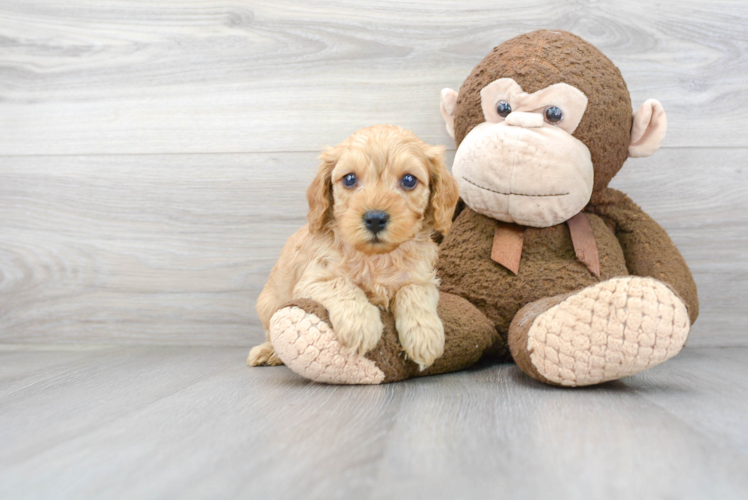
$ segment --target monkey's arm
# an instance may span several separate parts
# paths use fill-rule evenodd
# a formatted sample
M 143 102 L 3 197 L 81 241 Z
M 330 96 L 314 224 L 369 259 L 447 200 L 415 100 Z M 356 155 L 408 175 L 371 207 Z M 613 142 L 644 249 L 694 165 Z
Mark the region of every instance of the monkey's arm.
M 689 315 L 692 325 L 698 316 L 699 308 L 696 285 L 689 269 L 680 253 L 663 228 L 660 226 L 625 194 L 613 189 L 608 188 L 594 195 L 586 211 L 594 213 L 604 219 L 613 230 L 623 250 L 629 274 L 655 278 L 670 285 L 683 300 L 688 308 Z

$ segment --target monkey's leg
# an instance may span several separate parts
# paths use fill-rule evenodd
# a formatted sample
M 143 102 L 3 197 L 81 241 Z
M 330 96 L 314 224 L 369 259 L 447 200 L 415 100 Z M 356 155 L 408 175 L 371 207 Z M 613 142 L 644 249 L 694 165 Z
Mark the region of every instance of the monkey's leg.
M 384 331 L 380 342 L 364 356 L 345 351 L 336 339 L 324 307 L 313 301 L 306 299 L 296 301 L 276 312 L 271 320 L 270 336 L 277 355 L 293 371 L 306 378 L 319 382 L 334 384 L 376 384 L 393 382 L 416 376 L 430 375 L 460 370 L 475 364 L 489 347 L 499 341 L 499 337 L 490 321 L 465 299 L 449 294 L 441 294 L 437 310 L 445 328 L 445 352 L 432 366 L 421 372 L 415 362 L 407 359 L 400 346 L 393 316 L 389 313 L 381 312 Z
M 608 280 L 573 293 L 539 300 L 523 307 L 514 318 L 509 329 L 509 347 L 515 362 L 528 375 L 545 383 L 566 386 L 585 386 L 612 380 L 635 374 L 657 365 L 676 355 L 685 343 L 690 329 L 690 322 L 685 304 L 669 286 L 653 278 L 630 276 Z

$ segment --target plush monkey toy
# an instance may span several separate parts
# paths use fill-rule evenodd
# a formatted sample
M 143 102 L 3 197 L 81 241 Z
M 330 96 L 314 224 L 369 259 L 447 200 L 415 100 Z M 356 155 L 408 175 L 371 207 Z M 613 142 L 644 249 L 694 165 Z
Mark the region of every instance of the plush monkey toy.
M 627 158 L 653 155 L 666 133 L 666 116 L 659 102 L 648 99 L 633 115 L 629 93 L 618 69 L 597 48 L 568 32 L 540 30 L 514 38 L 495 48 L 471 73 L 458 92 L 442 90 L 441 112 L 458 147 L 452 169 L 462 196 L 452 228 L 442 241 L 436 270 L 441 281 L 439 313 L 445 328 L 445 353 L 423 372 L 401 352 L 391 313 L 382 312 L 385 331 L 379 344 L 364 356 L 343 351 L 335 339 L 324 307 L 304 299 L 278 311 L 271 322 L 270 337 L 283 362 L 297 373 L 327 383 L 380 383 L 464 369 L 485 356 L 514 361 L 527 375 L 548 384 L 568 386 L 591 385 L 635 374 L 665 361 L 679 353 L 698 314 L 697 290 L 687 265 L 663 229 L 624 194 L 606 187 Z

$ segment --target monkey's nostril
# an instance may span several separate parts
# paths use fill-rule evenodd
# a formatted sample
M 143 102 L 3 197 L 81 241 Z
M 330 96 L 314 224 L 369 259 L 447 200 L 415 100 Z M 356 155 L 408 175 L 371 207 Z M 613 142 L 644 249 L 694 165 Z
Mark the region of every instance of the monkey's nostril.
M 384 229 L 389 219 L 387 212 L 376 210 L 371 211 L 367 211 L 363 216 L 363 220 L 365 225 L 368 230 L 375 234 L 376 234 Z

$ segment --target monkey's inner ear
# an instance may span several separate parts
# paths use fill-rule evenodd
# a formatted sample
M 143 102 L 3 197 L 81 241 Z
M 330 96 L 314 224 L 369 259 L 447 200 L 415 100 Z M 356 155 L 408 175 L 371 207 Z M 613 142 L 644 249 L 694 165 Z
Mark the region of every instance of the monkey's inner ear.
M 659 148 L 666 134 L 667 126 L 667 118 L 663 107 L 660 102 L 654 99 L 649 99 L 643 103 L 641 107 L 633 114 L 633 124 L 631 134 L 631 142 L 628 148 L 628 153 L 629 157 L 646 157 L 655 153 Z
M 454 139 L 454 116 L 458 92 L 448 88 L 444 88 L 441 92 L 441 99 L 440 108 L 442 116 L 445 121 L 446 129 L 450 136 Z

